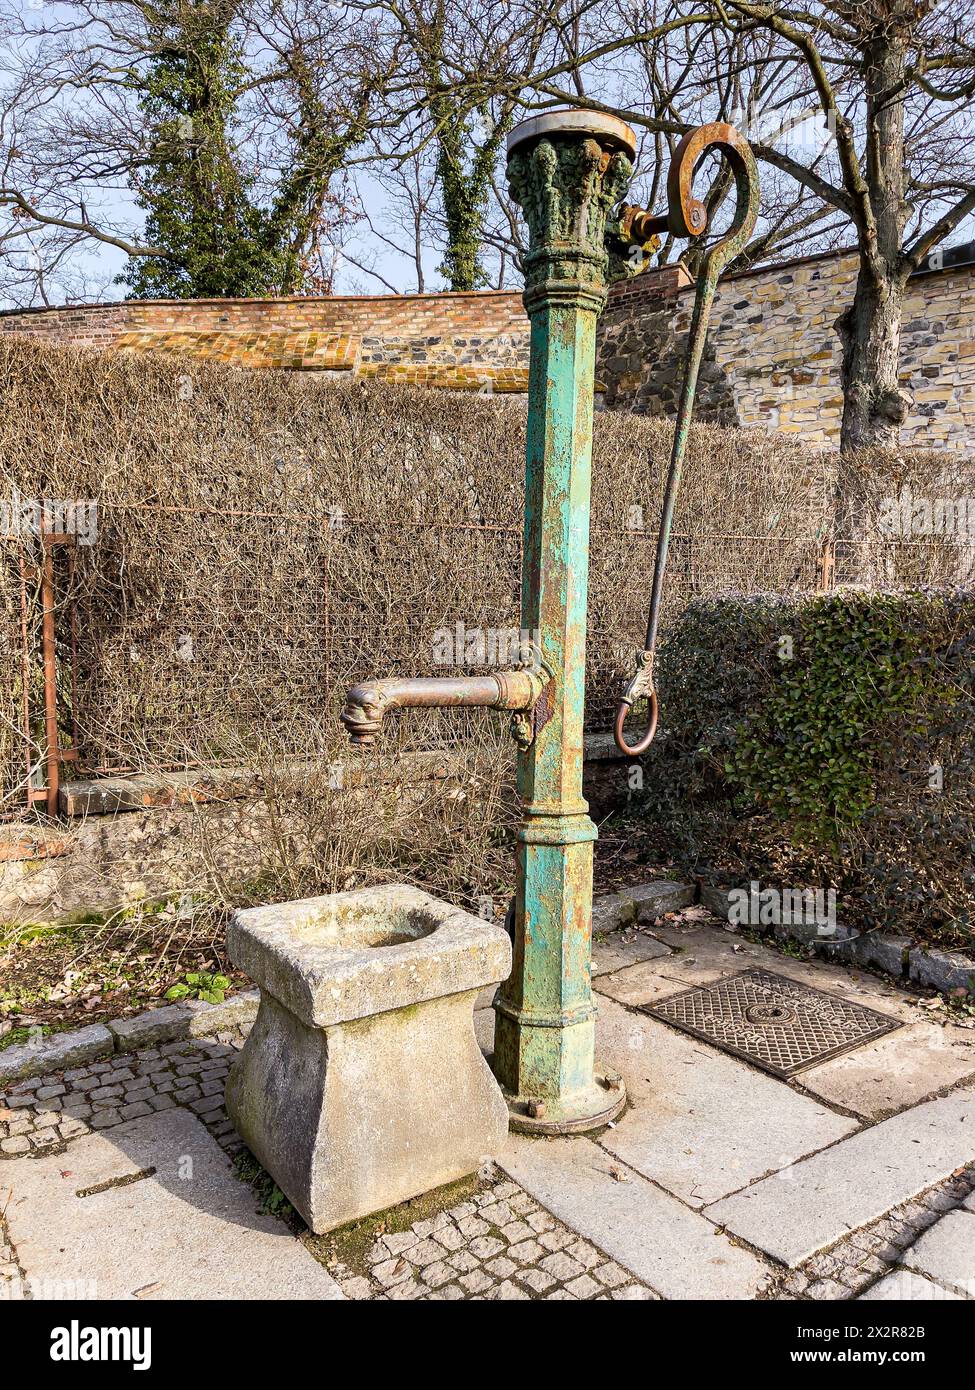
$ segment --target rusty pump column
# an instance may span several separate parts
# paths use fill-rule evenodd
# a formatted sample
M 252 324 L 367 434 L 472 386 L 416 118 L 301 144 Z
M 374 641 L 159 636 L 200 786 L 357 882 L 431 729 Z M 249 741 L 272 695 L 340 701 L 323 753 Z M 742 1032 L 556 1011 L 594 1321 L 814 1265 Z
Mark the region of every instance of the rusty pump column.
M 627 188 L 636 144 L 632 130 L 617 117 L 582 111 L 556 111 L 526 120 L 508 136 L 508 178 L 511 195 L 523 209 L 530 231 L 524 299 L 531 326 L 521 627 L 536 634 L 549 680 L 534 711 L 535 738 L 518 756 L 518 783 L 524 809 L 518 844 L 513 971 L 497 996 L 494 1071 L 506 1095 L 514 1127 L 535 1132 L 575 1132 L 603 1125 L 621 1111 L 626 1096 L 621 1078 L 594 1065 L 594 1007 L 590 975 L 593 845 L 597 833 L 582 795 L 583 736 L 592 435 L 596 322 L 607 296 L 606 222 Z

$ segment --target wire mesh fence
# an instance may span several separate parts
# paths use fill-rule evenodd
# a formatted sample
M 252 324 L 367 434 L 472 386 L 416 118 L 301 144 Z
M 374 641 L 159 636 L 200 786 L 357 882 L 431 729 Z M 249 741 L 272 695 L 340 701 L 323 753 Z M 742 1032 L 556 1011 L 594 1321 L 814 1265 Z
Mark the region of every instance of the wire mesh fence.
M 0 641 L 6 659 L 0 748 L 5 810 L 10 816 L 33 804 L 47 806 L 51 779 L 245 762 L 250 752 L 266 751 L 269 730 L 282 757 L 310 756 L 340 734 L 338 715 L 348 685 L 372 675 L 481 671 L 510 661 L 519 631 L 521 534 L 515 526 L 370 525 L 360 517 L 189 510 L 167 513 L 167 535 L 177 523 L 193 533 L 193 543 L 167 561 L 131 571 L 131 545 L 118 545 L 134 523 L 151 524 L 152 507 L 108 507 L 100 520 L 100 546 L 54 545 L 52 551 L 54 652 L 45 650 L 42 544 L 6 542 L 0 584 Z M 914 587 L 944 580 L 944 555 L 933 545 L 906 541 L 836 543 L 828 538 L 714 532 L 673 537 L 665 597 L 664 628 L 693 596 L 735 592 L 814 593 L 834 585 L 838 551 L 854 569 L 880 575 L 885 583 Z M 656 542 L 654 531 L 596 527 L 592 533 L 587 686 L 587 728 L 608 729 L 634 647 L 640 644 Z M 411 746 L 464 740 L 464 718 L 406 711 L 401 721 Z M 53 697 L 58 741 L 52 744 L 47 714 Z M 472 604 L 471 575 L 477 575 L 477 600 Z

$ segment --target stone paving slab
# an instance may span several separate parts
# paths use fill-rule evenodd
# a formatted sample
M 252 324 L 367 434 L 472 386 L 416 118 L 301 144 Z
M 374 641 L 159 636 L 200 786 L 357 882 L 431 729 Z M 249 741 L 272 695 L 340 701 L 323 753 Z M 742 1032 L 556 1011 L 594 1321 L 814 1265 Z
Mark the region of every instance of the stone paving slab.
M 594 989 L 598 995 L 605 995 L 619 1003 L 633 1007 L 648 1004 L 683 991 L 688 986 L 682 981 L 660 975 L 656 967 L 656 961 L 649 961 L 601 975 L 594 979 Z
M 705 1298 L 727 1300 L 753 1299 L 768 1283 L 769 1269 L 752 1253 L 736 1246 L 704 1218 L 635 1173 L 627 1170 L 593 1141 L 585 1138 L 538 1139 L 512 1135 L 498 1162 L 508 1175 L 562 1222 L 578 1230 L 616 1262 L 667 1299 Z
M 670 948 L 646 933 L 637 931 L 633 933 L 615 932 L 602 941 L 595 940 L 592 947 L 592 974 L 594 978 L 636 965 L 644 961 L 671 956 Z
M 229 1160 L 199 1120 L 186 1110 L 177 1108 L 118 1125 L 107 1133 L 78 1138 L 59 1154 L 12 1159 L 3 1164 L 0 1180 L 11 1193 L 6 1206 L 7 1233 L 30 1288 L 85 1287 L 98 1299 L 263 1299 L 324 1300 L 344 1298 L 339 1286 L 275 1217 L 256 1213 L 254 1193 L 233 1174 Z
M 975 1296 L 975 1215 L 963 1210 L 946 1214 L 920 1238 L 901 1258 L 904 1265 L 967 1297 Z
M 801 1095 L 782 1082 L 653 1019 L 629 1012 L 610 1000 L 601 1001 L 596 1048 L 601 1061 L 619 1070 L 627 1084 L 630 1108 L 601 1142 L 630 1166 L 690 1204 L 699 1207 L 736 1191 L 771 1171 L 789 1167 L 800 1158 L 833 1143 L 856 1128 L 856 1121 L 831 1111 L 819 1101 Z
M 850 1136 L 822 1152 L 797 1162 L 787 1173 L 766 1178 L 746 1190 L 708 1207 L 707 1215 L 730 1231 L 792 1267 L 938 1182 L 975 1158 L 975 1089 L 966 1088 L 938 1100 L 927 1102 Z
M 965 1301 L 960 1295 L 922 1276 L 906 1271 L 895 1271 L 881 1279 L 860 1296 L 860 1301 Z
M 975 1032 L 921 1022 L 903 1027 L 856 1050 L 804 1071 L 796 1079 L 804 1089 L 864 1117 L 877 1118 L 915 1104 L 975 1073 Z
M 771 969 L 770 961 L 777 958 L 776 954 L 760 944 L 750 941 L 724 929 L 698 925 L 689 930 L 685 927 L 669 925 L 653 929 L 655 934 L 673 953 L 660 963 L 656 973 L 662 977 L 682 982 L 685 987 L 712 982 L 721 976 L 761 966 Z

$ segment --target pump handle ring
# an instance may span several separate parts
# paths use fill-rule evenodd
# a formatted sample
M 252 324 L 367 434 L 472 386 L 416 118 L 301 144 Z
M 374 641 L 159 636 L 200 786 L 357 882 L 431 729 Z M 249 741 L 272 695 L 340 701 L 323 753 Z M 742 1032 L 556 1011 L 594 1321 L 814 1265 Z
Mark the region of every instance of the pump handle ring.
M 646 693 L 650 708 L 647 728 L 635 744 L 629 744 L 626 738 L 624 726 L 634 703 L 625 697 L 621 698 L 616 714 L 613 733 L 616 746 L 623 754 L 634 757 L 639 756 L 648 750 L 655 736 L 658 720 L 659 707 L 656 691 L 652 688 Z

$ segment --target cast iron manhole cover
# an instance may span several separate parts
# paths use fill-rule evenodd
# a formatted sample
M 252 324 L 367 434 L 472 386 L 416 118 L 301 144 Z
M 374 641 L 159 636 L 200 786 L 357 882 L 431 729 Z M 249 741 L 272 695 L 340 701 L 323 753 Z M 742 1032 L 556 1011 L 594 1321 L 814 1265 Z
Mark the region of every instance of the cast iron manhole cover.
M 705 986 L 693 988 L 644 1008 L 646 1013 L 702 1039 L 777 1076 L 787 1078 L 800 1071 L 873 1040 L 900 1026 L 899 1021 L 860 1005 L 763 970 L 750 970 Z

